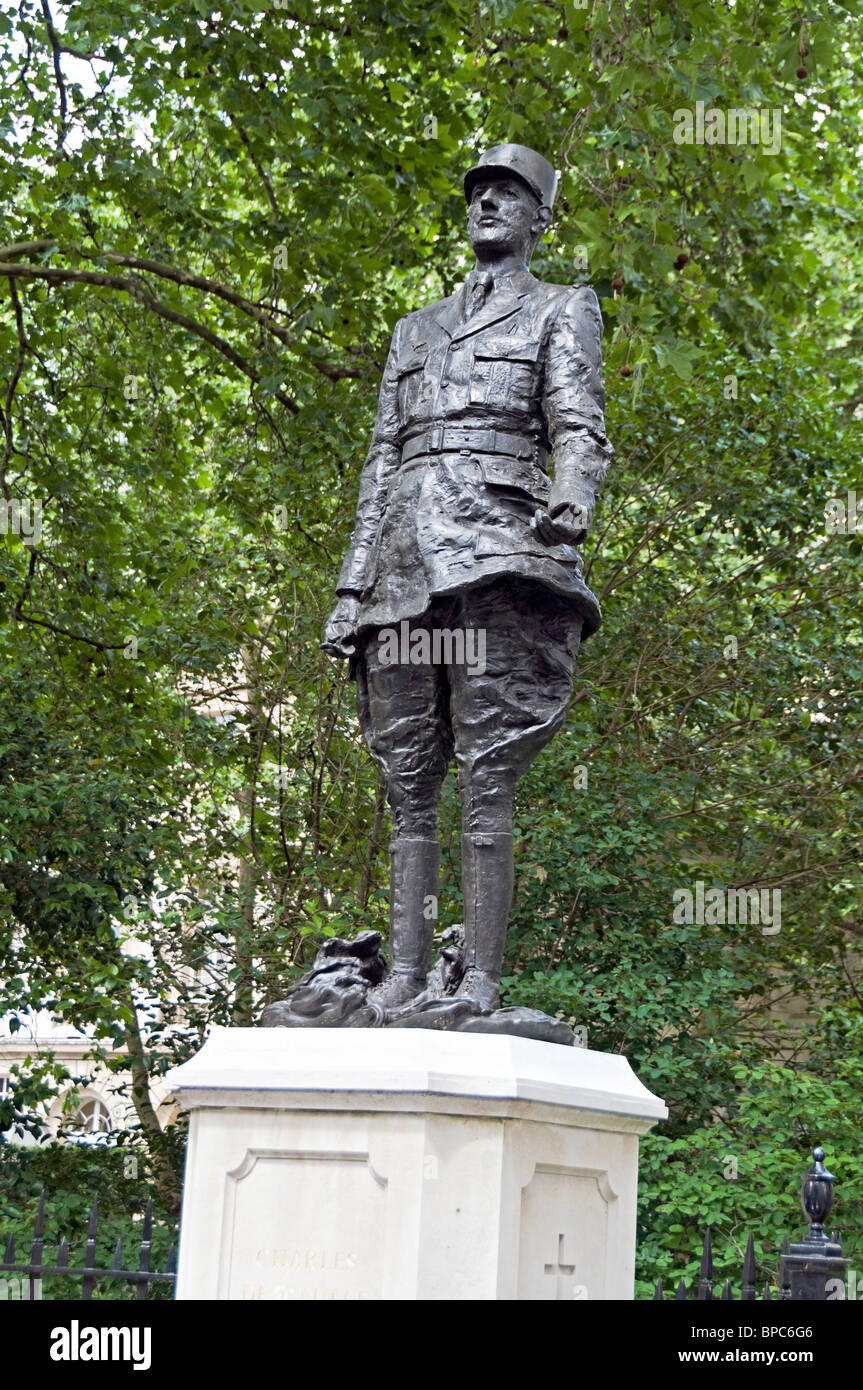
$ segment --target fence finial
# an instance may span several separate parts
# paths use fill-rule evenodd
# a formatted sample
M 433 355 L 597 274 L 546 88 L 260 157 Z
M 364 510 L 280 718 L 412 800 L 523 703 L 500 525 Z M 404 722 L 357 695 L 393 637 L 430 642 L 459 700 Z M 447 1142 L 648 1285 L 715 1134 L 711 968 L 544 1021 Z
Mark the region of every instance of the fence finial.
M 780 1258 L 780 1297 L 785 1301 L 825 1301 L 831 1297 L 831 1288 L 844 1281 L 847 1269 L 840 1242 L 829 1241 L 824 1231 L 824 1221 L 831 1209 L 834 1198 L 834 1176 L 824 1167 L 824 1149 L 819 1145 L 813 1149 L 813 1164 L 804 1176 L 801 1200 L 803 1211 L 809 1221 L 809 1229 L 803 1241 L 790 1243 Z
M 741 1301 L 755 1301 L 756 1297 L 756 1262 L 753 1236 L 751 1230 L 748 1235 L 743 1267 L 743 1275 L 741 1295 Z
M 711 1301 L 713 1296 L 712 1292 L 714 1276 L 711 1237 L 711 1229 L 708 1225 L 705 1233 L 700 1268 L 698 1291 L 698 1301 Z
M 820 1145 L 813 1149 L 813 1164 L 804 1177 L 801 1200 L 804 1213 L 809 1221 L 809 1242 L 815 1244 L 828 1244 L 827 1237 L 824 1232 L 824 1222 L 832 1207 L 834 1198 L 834 1177 L 825 1167 L 823 1161 L 826 1152 Z

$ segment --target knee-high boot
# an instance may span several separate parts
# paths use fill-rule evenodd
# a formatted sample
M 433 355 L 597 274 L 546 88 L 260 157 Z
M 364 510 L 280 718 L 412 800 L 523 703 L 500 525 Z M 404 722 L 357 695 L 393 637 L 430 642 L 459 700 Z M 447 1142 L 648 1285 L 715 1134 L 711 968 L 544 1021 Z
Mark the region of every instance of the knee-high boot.
M 514 884 L 513 835 L 509 833 L 479 834 L 462 835 L 462 876 L 465 942 L 465 974 L 457 992 L 457 997 L 474 1000 L 487 1012 L 499 1006 L 499 989 L 506 932 Z
M 392 842 L 390 848 L 390 971 L 387 977 L 371 994 L 372 1000 L 388 1008 L 397 1008 L 411 1000 L 425 988 L 427 975 L 431 967 L 434 918 L 426 918 L 427 898 L 438 896 L 439 844 L 435 839 L 399 838 Z

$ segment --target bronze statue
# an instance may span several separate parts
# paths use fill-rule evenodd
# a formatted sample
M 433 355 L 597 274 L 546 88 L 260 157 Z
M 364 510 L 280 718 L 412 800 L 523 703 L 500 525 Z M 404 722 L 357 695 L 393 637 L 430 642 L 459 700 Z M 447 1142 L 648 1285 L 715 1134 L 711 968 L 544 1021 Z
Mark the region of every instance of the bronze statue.
M 324 650 L 352 662 L 361 725 L 370 750 L 384 774 L 392 815 L 389 973 L 365 971 L 365 1012 L 349 1021 L 360 1023 L 415 1019 L 415 1005 L 455 1020 L 486 1018 L 497 1010 L 506 929 L 513 888 L 512 804 L 518 778 L 565 721 L 578 647 L 601 622 L 597 600 L 584 581 L 579 553 L 612 452 L 604 430 L 599 303 L 592 289 L 541 283 L 527 270 L 535 246 L 551 222 L 557 176 L 548 161 L 528 147 L 506 143 L 486 152 L 464 178 L 468 231 L 477 266 L 454 295 L 406 316 L 396 325 L 385 368 L 371 447 L 362 472 L 355 527 L 338 582 L 338 602 L 326 626 Z M 442 783 L 454 755 L 462 804 L 463 945 L 459 964 L 442 989 L 430 989 L 433 922 L 426 908 L 438 893 L 437 809 Z M 333 979 L 333 952 L 304 982 L 304 989 Z M 448 995 L 449 1014 L 430 1001 Z

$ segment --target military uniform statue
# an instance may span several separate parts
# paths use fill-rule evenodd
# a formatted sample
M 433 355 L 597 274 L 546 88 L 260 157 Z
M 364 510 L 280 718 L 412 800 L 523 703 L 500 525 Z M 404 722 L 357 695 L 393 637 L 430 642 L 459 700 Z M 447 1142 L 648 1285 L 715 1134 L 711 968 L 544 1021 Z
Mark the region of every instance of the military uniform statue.
M 399 320 L 388 353 L 371 447 L 361 477 L 355 527 L 338 582 L 338 602 L 326 626 L 324 650 L 352 660 L 361 724 L 371 753 L 384 773 L 392 816 L 390 899 L 390 973 L 370 996 L 388 1010 L 399 1009 L 423 991 L 430 966 L 433 928 L 426 905 L 438 891 L 438 801 L 448 765 L 455 756 L 461 800 L 465 971 L 456 995 L 488 1011 L 496 1009 L 513 880 L 512 804 L 518 778 L 565 721 L 578 645 L 600 625 L 598 603 L 584 581 L 579 553 L 612 452 L 604 429 L 600 310 L 592 289 L 542 283 L 528 272 L 532 252 L 550 221 L 557 179 L 547 159 L 522 145 L 506 144 L 487 151 L 463 180 L 476 267 L 455 294 Z

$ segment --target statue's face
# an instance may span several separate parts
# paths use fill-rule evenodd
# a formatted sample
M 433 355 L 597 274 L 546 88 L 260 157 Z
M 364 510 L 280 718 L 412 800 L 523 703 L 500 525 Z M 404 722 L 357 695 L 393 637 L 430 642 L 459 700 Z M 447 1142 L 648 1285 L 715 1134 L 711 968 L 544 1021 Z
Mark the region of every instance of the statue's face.
M 548 222 L 548 209 L 541 209 L 537 199 L 520 179 L 489 175 L 488 179 L 479 180 L 473 189 L 468 211 L 468 233 L 471 244 L 478 256 L 485 254 L 505 255 L 521 252 L 526 263 L 530 257 L 536 240 Z

